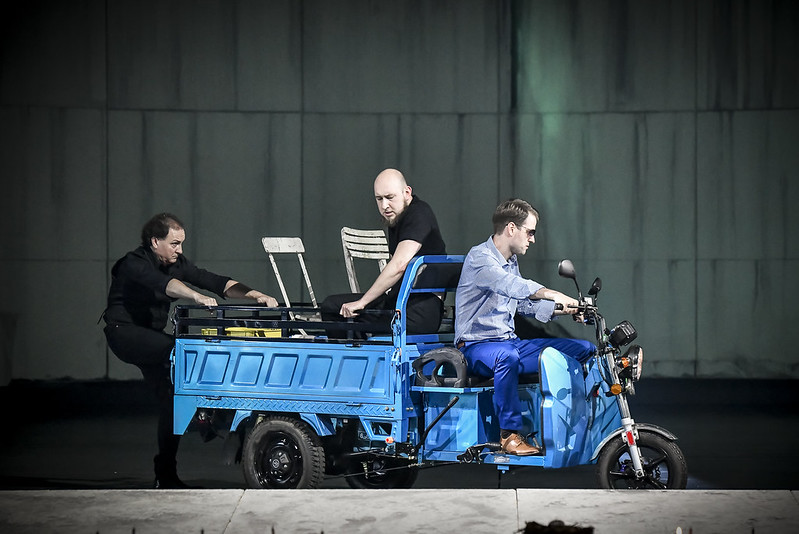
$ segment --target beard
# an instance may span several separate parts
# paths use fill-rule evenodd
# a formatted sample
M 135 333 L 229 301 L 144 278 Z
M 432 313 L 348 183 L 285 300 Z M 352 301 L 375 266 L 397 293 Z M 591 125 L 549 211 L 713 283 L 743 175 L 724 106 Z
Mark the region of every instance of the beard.
M 388 228 L 392 228 L 398 225 L 399 223 L 404 217 L 406 213 L 407 209 L 410 204 L 412 200 L 403 203 L 402 209 L 395 215 L 393 219 L 389 220 L 381 216 L 381 221 L 383 226 Z

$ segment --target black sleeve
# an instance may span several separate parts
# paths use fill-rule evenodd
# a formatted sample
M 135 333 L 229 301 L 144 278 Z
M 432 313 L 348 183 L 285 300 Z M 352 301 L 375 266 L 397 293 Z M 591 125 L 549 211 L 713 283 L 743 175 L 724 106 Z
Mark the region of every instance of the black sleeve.
M 219 275 L 198 267 L 181 255 L 180 277 L 179 279 L 196 287 L 210 291 L 223 298 L 225 286 L 231 278 L 226 276 Z
M 417 202 L 415 200 L 409 208 L 406 217 L 403 218 L 397 233 L 397 243 L 406 240 L 411 240 L 423 244 L 433 229 L 432 211 L 420 203 L 416 207 Z
M 129 253 L 117 265 L 119 276 L 153 291 L 158 294 L 166 295 L 166 287 L 169 281 L 173 277 L 160 270 L 151 263 L 146 256 L 134 253 Z

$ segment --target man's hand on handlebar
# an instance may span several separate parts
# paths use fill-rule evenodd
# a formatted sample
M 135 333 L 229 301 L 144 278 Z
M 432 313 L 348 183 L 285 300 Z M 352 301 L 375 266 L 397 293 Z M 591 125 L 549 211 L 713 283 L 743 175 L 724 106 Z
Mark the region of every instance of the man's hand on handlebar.
M 575 315 L 578 311 L 579 301 L 560 292 L 552 291 L 552 297 L 555 302 L 555 315 Z

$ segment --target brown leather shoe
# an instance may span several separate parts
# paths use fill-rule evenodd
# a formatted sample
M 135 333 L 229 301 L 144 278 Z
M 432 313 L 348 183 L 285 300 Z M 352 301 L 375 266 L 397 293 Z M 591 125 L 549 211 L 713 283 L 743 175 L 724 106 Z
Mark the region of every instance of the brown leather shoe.
M 529 445 L 521 435 L 517 433 L 513 433 L 506 438 L 499 440 L 504 453 L 522 456 L 535 455 L 540 454 L 540 449 L 536 447 Z

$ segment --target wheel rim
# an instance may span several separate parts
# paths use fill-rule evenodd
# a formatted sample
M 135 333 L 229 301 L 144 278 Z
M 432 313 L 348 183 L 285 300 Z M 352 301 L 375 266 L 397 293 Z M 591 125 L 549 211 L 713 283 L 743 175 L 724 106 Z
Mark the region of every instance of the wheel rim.
M 285 433 L 278 432 L 271 435 L 271 438 L 264 448 L 262 454 L 257 463 L 257 475 L 261 486 L 269 488 L 293 488 L 297 486 L 302 475 L 303 465 L 302 455 L 297 442 Z
M 664 451 L 648 446 L 639 447 L 644 477 L 640 479 L 636 478 L 632 460 L 626 447 L 621 448 L 614 468 L 609 473 L 611 486 L 615 488 L 644 489 L 667 489 L 669 485 L 670 468 L 669 467 L 668 456 Z

